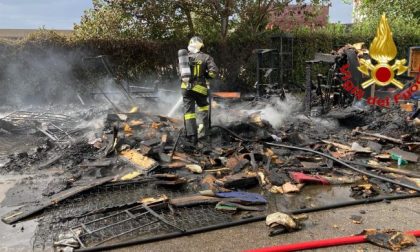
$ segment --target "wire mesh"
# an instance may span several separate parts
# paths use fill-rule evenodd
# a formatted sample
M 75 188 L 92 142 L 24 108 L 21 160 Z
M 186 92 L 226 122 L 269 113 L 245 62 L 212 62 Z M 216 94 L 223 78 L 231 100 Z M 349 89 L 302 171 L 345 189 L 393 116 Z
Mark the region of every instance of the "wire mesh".
M 43 112 L 16 111 L 1 119 L 9 122 L 15 126 L 14 133 L 20 133 L 25 132 L 31 129 L 35 129 L 40 130 L 46 135 L 53 140 L 57 142 L 66 142 L 73 139 L 73 138 L 81 129 L 75 129 L 75 119 L 65 115 Z
M 40 220 L 33 242 L 33 249 L 37 251 L 52 247 L 54 242 L 58 240 L 60 234 L 69 233 L 71 229 L 75 230 L 83 224 L 86 228 L 79 235 L 81 241 L 87 247 L 116 243 L 133 239 L 145 239 L 178 231 L 174 226 L 187 230 L 234 221 L 231 214 L 216 210 L 213 205 L 201 205 L 190 207 L 153 209 L 158 215 L 172 224 L 170 226 L 146 211 L 134 208 L 135 211 L 126 211 L 135 207 L 139 199 L 146 197 L 154 197 L 165 194 L 170 198 L 173 198 L 190 193 L 189 188 L 171 189 L 159 187 L 152 182 L 138 181 L 134 182 L 104 185 L 68 199 L 46 210 Z M 131 215 L 141 215 L 135 218 Z
M 60 122 L 64 122 L 70 119 L 68 116 L 64 115 L 56 114 L 45 112 L 38 112 L 20 111 L 16 111 L 12 113 L 3 118 L 5 120 L 18 123 L 20 122 L 33 120 L 40 121 Z
M 161 221 L 152 215 L 146 212 L 139 214 L 137 218 L 131 218 L 126 212 L 122 211 L 121 212 L 105 218 L 100 221 L 88 223 L 88 229 L 94 232 L 89 233 L 84 229 L 79 237 L 82 243 L 87 247 L 115 243 L 129 240 L 134 238 L 139 239 L 146 239 L 154 236 L 168 234 L 179 230 Z M 233 221 L 232 215 L 215 210 L 213 205 L 201 205 L 200 206 L 177 208 L 172 211 L 168 209 L 157 210 L 156 212 L 165 219 L 181 228 L 185 230 L 214 225 Z

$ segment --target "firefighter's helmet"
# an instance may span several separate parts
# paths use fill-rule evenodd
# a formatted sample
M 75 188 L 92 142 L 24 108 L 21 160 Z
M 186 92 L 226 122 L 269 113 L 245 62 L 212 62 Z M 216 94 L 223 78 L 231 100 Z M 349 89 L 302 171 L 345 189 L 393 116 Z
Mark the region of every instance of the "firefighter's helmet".
M 204 46 L 203 41 L 200 37 L 196 36 L 195 36 L 191 38 L 189 42 L 188 49 L 191 52 L 196 53 L 200 51 L 203 46 Z

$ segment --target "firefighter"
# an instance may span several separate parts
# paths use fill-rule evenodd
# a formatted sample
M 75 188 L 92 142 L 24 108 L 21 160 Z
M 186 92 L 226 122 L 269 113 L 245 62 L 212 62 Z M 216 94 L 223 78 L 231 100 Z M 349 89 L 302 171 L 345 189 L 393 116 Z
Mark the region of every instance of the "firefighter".
M 197 146 L 198 140 L 197 115 L 202 124 L 199 128 L 203 131 L 203 135 L 207 136 L 209 129 L 209 114 L 208 116 L 209 108 L 207 80 L 216 78 L 218 73 L 218 69 L 213 59 L 210 55 L 200 52 L 204 45 L 202 39 L 196 36 L 195 36 L 190 39 L 188 47 L 188 63 L 190 72 L 190 76 L 187 78 L 182 78 L 181 85 L 182 90 L 184 111 L 185 129 L 188 140 L 193 146 Z M 196 115 L 196 103 L 198 107 L 198 112 Z

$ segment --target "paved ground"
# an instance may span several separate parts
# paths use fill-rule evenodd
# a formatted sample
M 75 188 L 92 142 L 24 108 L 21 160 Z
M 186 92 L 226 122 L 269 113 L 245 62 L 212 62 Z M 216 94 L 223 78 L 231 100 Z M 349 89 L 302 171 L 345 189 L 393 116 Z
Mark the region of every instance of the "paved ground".
M 197 251 L 239 251 L 254 248 L 306 241 L 316 239 L 323 239 L 342 236 L 347 236 L 358 233 L 367 228 L 379 228 L 381 229 L 392 228 L 400 230 L 411 230 L 420 229 L 420 198 L 409 199 L 396 201 L 389 203 L 379 203 L 343 208 L 339 209 L 308 214 L 309 218 L 305 223 L 304 229 L 298 232 L 280 235 L 273 237 L 268 236 L 268 230 L 264 222 L 259 222 L 190 236 L 125 248 L 117 249 L 112 251 L 124 252 L 141 251 L 169 251 L 174 252 Z M 369 244 L 358 244 L 358 245 L 335 247 L 319 250 L 320 251 L 364 251 L 389 251 Z M 359 215 L 363 217 L 363 224 L 355 224 L 349 219 L 351 215 Z M 405 251 L 420 251 L 420 245 L 404 250 Z M 365 210 L 367 214 L 360 214 L 360 210 Z
M 0 221 L 0 252 L 19 252 L 30 251 L 32 247 L 30 242 L 33 235 L 35 231 L 36 225 L 35 221 L 30 221 L 19 223 L 13 226 L 5 224 Z M 19 178 L 19 176 L 10 176 L 0 175 L 0 203 L 4 200 L 6 192 L 15 185 L 16 182 Z M 0 216 L 16 208 L 17 207 L 8 207 L 0 206 Z

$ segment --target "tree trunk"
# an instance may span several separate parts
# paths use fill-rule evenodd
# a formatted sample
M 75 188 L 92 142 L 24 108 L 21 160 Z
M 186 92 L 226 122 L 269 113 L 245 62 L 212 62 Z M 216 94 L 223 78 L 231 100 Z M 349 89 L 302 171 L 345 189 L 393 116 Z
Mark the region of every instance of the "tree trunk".
M 222 17 L 221 22 L 221 36 L 223 40 L 226 38 L 228 29 L 228 17 Z
M 233 6 L 234 6 L 234 1 L 232 0 L 226 0 L 224 6 L 223 10 L 220 12 L 221 24 L 221 36 L 224 41 L 226 37 L 228 32 L 229 22 L 229 16 L 231 15 Z
M 185 12 L 187 19 L 189 30 L 189 35 L 190 37 L 195 35 L 195 31 L 193 21 L 191 15 L 191 11 L 188 9 L 186 9 Z

